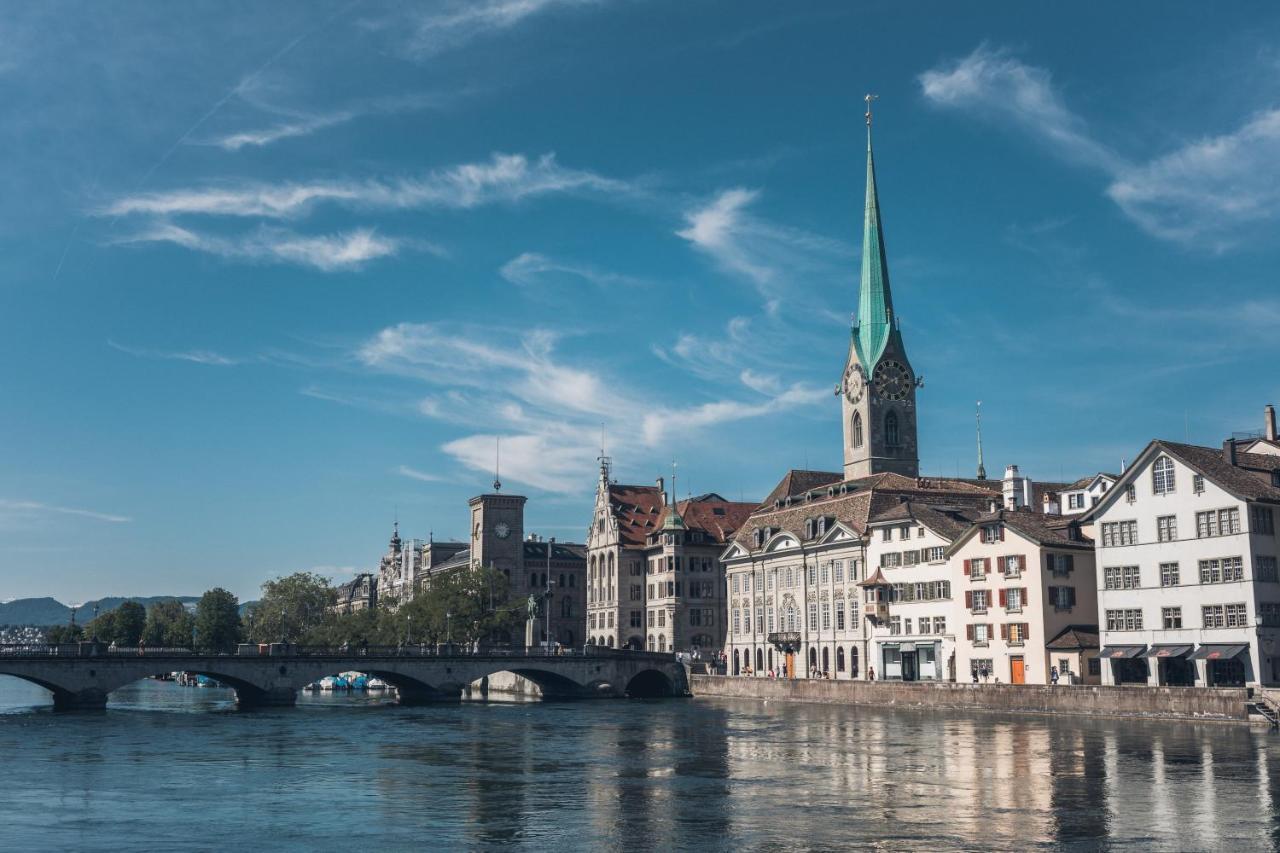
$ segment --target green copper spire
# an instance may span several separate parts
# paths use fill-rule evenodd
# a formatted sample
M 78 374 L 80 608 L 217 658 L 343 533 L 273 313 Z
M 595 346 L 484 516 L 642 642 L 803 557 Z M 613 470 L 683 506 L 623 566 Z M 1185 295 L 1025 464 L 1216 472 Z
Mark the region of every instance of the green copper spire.
M 670 511 L 664 523 L 663 528 L 664 531 L 677 531 L 686 529 L 685 524 L 678 510 L 676 492 L 676 464 L 673 459 L 672 468 L 672 487 L 670 507 Z
M 854 330 L 854 344 L 860 361 L 866 371 L 872 371 L 889 341 L 893 325 L 893 313 L 888 271 L 876 184 L 871 139 L 871 100 L 877 96 L 867 94 L 867 173 L 859 307 L 856 326 Z

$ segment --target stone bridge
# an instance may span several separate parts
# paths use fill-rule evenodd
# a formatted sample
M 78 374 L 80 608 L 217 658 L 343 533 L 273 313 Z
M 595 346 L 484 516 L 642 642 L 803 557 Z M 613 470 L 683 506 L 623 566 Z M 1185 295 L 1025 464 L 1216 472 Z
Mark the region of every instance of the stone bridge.
M 93 709 L 105 707 L 110 692 L 141 679 L 181 671 L 207 676 L 233 689 L 240 708 L 294 705 L 298 691 L 327 676 L 354 670 L 378 678 L 396 688 L 402 705 L 457 700 L 478 681 L 482 695 L 487 692 L 488 677 L 501 672 L 513 673 L 536 684 L 546 700 L 688 695 L 687 669 L 673 655 L 608 649 L 552 655 L 539 649 L 443 654 L 414 650 L 408 653 L 299 650 L 273 647 L 270 654 L 197 654 L 186 650 L 106 651 L 85 644 L 79 647 L 0 648 L 0 673 L 33 682 L 52 692 L 56 709 Z

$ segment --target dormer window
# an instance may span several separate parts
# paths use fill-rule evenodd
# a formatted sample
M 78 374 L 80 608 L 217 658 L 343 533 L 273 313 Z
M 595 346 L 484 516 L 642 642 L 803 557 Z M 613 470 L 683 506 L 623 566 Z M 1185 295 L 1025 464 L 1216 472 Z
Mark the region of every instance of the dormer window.
M 982 529 L 982 541 L 989 544 L 998 542 L 1004 540 L 1003 526 L 998 524 L 985 525 Z
M 1131 484 L 1126 487 L 1125 501 L 1129 503 L 1134 503 L 1136 500 L 1136 485 Z
M 1280 487 L 1280 469 L 1276 470 L 1273 470 L 1271 476 L 1272 485 L 1276 487 Z
M 825 534 L 827 529 L 827 519 L 825 517 L 818 519 L 818 535 L 820 536 Z
M 815 534 L 815 520 L 811 518 L 806 520 L 805 527 L 806 535 L 806 539 L 812 539 Z
M 758 548 L 763 545 L 764 537 L 764 531 L 757 527 L 753 532 L 754 545 Z

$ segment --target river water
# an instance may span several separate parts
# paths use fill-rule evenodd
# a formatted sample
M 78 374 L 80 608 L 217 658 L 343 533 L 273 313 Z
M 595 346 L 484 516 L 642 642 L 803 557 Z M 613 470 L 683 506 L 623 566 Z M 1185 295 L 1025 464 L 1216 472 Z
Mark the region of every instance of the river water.
M 627 700 L 572 703 L 476 704 L 403 708 L 372 698 L 304 698 L 298 708 L 237 713 L 229 691 L 146 681 L 116 692 L 106 713 L 54 714 L 40 688 L 0 676 L 0 748 L 4 761 L 0 850 L 472 849 L 512 845 L 543 850 L 822 850 L 852 848 L 887 850 L 1066 849 L 1273 850 L 1280 837 L 1280 736 L 1249 727 L 953 714 L 727 700 Z

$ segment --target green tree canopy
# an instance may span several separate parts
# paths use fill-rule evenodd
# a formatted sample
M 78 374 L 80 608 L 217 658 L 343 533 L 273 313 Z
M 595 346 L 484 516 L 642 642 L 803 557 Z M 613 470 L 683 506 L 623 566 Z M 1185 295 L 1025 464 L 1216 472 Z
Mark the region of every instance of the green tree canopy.
M 322 644 L 327 641 L 324 635 L 330 607 L 336 599 L 335 592 L 327 578 L 311 572 L 299 572 L 266 582 L 262 587 L 262 597 L 252 611 L 252 638 L 258 642 L 301 642 Z
M 242 636 L 238 598 L 227 590 L 220 588 L 215 588 L 204 593 L 197 605 L 195 623 L 197 637 L 196 644 L 200 649 L 220 651 L 232 651 Z
M 145 626 L 143 630 L 143 640 L 147 646 L 159 646 L 172 648 L 192 646 L 195 626 L 195 618 L 181 602 L 174 600 L 154 603 L 147 611 Z
M 52 644 L 71 643 L 80 641 L 84 636 L 82 626 L 77 624 L 73 626 L 69 625 L 59 625 L 48 628 L 45 632 L 45 636 L 46 642 Z
M 395 613 L 386 616 L 393 624 L 384 627 L 384 631 L 401 640 L 408 638 L 414 643 L 423 642 L 433 644 L 447 642 L 464 643 L 511 635 L 523 624 L 525 610 L 522 600 L 513 600 L 509 580 L 503 573 L 491 568 L 471 567 L 431 578 L 430 584 Z
M 113 613 L 116 633 L 114 638 L 119 644 L 131 646 L 136 645 L 141 641 L 146 621 L 146 611 L 143 605 L 133 601 L 125 601 L 118 606 Z

